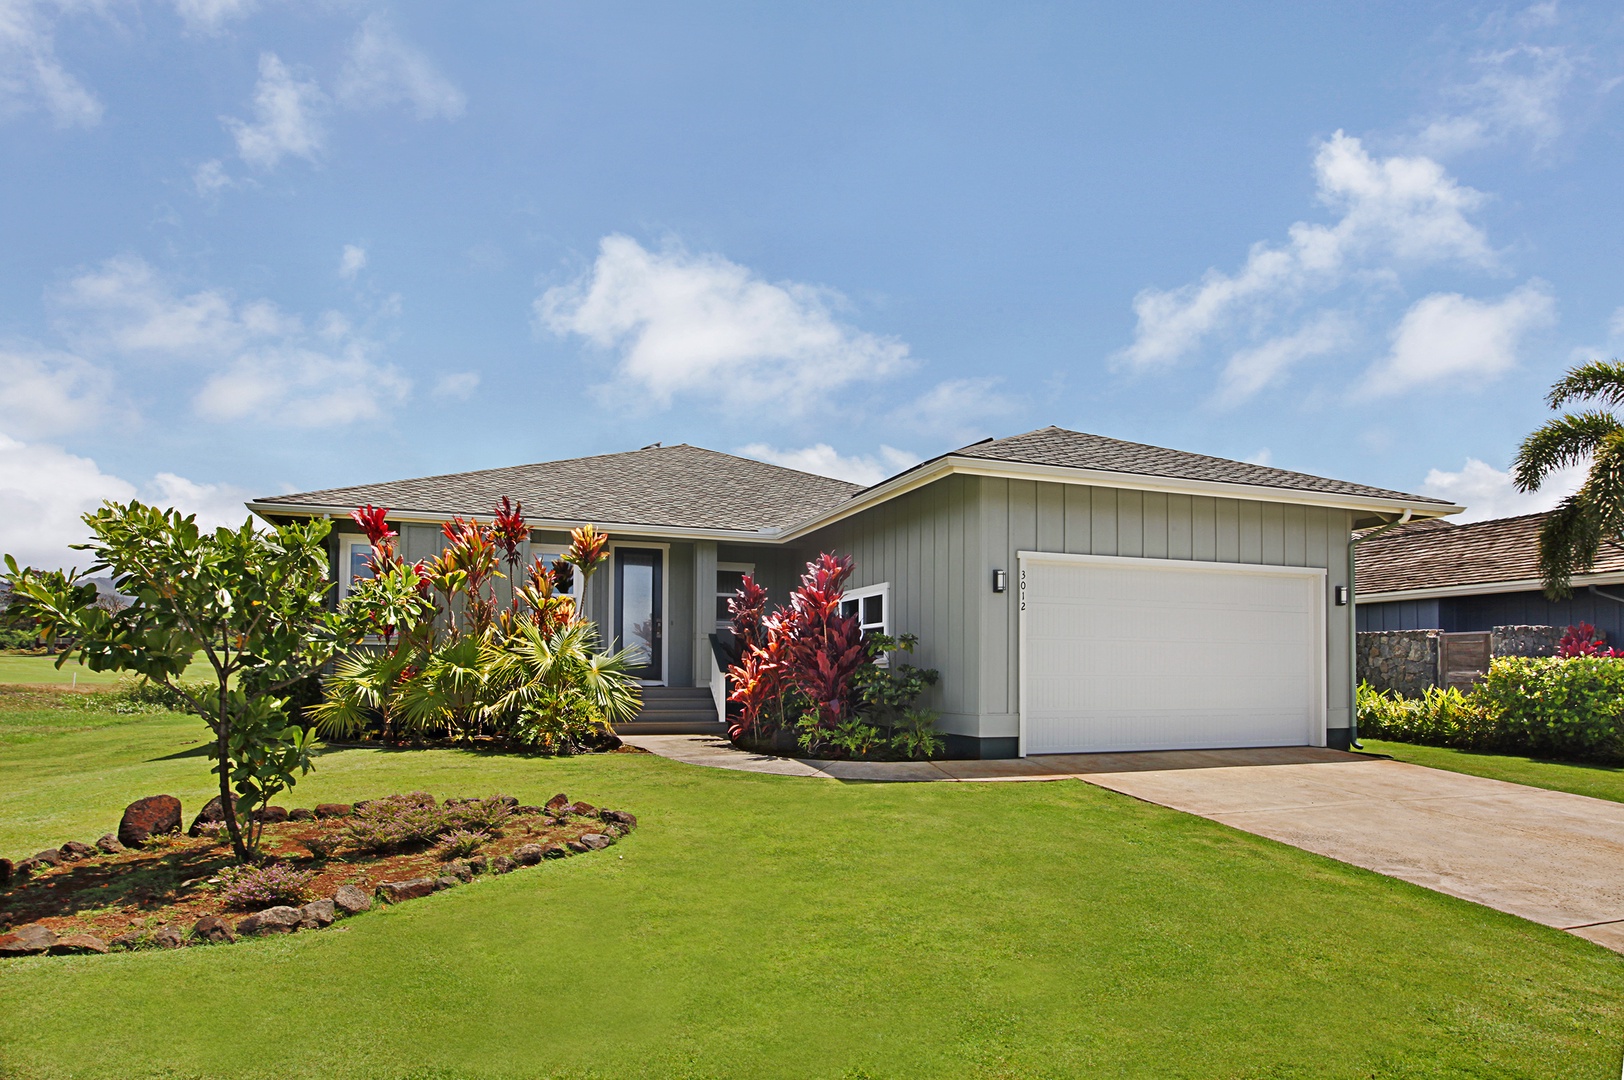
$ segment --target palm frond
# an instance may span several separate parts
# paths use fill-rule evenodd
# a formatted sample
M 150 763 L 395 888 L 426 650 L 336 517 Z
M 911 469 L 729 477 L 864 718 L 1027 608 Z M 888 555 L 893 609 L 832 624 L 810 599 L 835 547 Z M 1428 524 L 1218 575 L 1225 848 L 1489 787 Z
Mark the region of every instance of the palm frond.
M 1595 411 L 1578 414 L 1570 414 L 1548 421 L 1525 438 L 1519 448 L 1512 469 L 1514 482 L 1520 491 L 1529 492 L 1538 490 L 1545 477 L 1559 469 L 1588 462 L 1605 439 L 1624 432 L 1624 426 L 1610 413 Z
M 1574 367 L 1561 379 L 1553 385 L 1545 399 L 1551 408 L 1560 408 L 1570 401 L 1591 400 L 1616 408 L 1624 405 L 1624 363 L 1613 361 L 1593 361 Z
M 1588 499 L 1585 489 L 1564 499 L 1541 526 L 1539 540 L 1540 571 L 1545 594 L 1551 600 L 1566 599 L 1572 595 L 1571 576 L 1589 570 L 1593 564 L 1603 535 L 1602 517 Z

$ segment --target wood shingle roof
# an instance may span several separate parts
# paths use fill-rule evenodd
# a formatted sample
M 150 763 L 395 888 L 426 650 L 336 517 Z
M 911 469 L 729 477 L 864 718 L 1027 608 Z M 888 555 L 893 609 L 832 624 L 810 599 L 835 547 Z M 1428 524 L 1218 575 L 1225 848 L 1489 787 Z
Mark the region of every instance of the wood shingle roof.
M 1361 543 L 1356 550 L 1357 593 L 1364 600 L 1380 600 L 1381 594 L 1510 583 L 1523 590 L 1539 578 L 1538 533 L 1547 515 L 1542 513 L 1453 525 L 1438 520 L 1408 523 Z M 1624 546 L 1610 542 L 1603 542 L 1592 573 L 1624 573 Z

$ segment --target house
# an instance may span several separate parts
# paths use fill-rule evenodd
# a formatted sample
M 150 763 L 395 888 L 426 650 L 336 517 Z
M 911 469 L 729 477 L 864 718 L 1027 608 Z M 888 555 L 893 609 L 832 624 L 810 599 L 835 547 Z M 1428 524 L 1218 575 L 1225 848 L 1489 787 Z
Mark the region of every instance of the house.
M 440 547 L 439 524 L 452 515 L 487 515 L 501 495 L 521 500 L 532 529 L 531 553 L 550 557 L 564 547 L 568 528 L 591 522 L 611 533 L 612 558 L 593 580 L 583 605 L 608 636 L 643 649 L 650 717 L 663 708 L 722 700 L 710 634 L 726 622 L 726 601 L 743 573 L 753 574 L 781 603 L 809 558 L 824 549 L 853 555 L 857 567 L 847 595 L 866 628 L 919 636 L 916 662 L 942 672 L 931 698 L 951 754 L 987 758 L 1043 753 L 1279 745 L 1349 744 L 1353 610 L 1346 603 L 1352 531 L 1409 516 L 1434 518 L 1460 509 L 1436 499 L 1051 427 L 959 448 L 867 488 L 687 445 L 264 498 L 248 505 L 269 521 L 332 515 L 334 572 L 344 590 L 366 560 L 366 541 L 345 518 L 359 504 L 387 507 L 408 559 L 434 555 Z
M 1541 513 L 1454 525 L 1437 519 L 1409 523 L 1392 529 L 1357 547 L 1358 627 L 1360 632 L 1438 629 L 1446 633 L 1486 632 L 1513 625 L 1564 627 L 1587 622 L 1606 632 L 1611 642 L 1624 642 L 1624 545 L 1604 540 L 1591 572 L 1573 577 L 1571 598 L 1554 602 L 1543 595 L 1539 569 L 1539 531 L 1548 515 Z

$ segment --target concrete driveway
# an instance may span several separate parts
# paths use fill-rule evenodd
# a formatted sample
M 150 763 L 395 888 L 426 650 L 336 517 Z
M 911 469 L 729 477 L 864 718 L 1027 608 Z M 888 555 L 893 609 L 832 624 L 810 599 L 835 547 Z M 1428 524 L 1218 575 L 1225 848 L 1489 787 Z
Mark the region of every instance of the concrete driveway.
M 1130 796 L 1215 820 L 1236 828 L 1571 932 L 1624 953 L 1624 804 L 1454 773 L 1374 757 L 1306 749 L 1223 751 L 1076 756 L 1065 761 L 1081 779 Z M 1037 758 L 1054 772 L 1059 758 Z
M 1574 933 L 1611 949 L 1624 953 L 1624 804 L 1421 767 L 1376 757 L 1309 747 L 1038 756 L 1003 761 L 833 762 L 751 755 L 718 738 L 674 735 L 630 737 L 626 741 L 667 757 L 709 767 L 848 781 L 981 782 L 1078 779 Z

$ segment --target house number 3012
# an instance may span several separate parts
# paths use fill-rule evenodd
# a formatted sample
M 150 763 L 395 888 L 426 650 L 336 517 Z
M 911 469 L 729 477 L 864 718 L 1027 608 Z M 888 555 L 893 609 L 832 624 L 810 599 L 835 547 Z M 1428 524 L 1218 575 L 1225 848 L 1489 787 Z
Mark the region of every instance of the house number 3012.
M 1026 610 L 1027 589 L 1027 574 L 1026 570 L 1023 566 L 1019 571 L 1019 610 L 1022 611 Z

